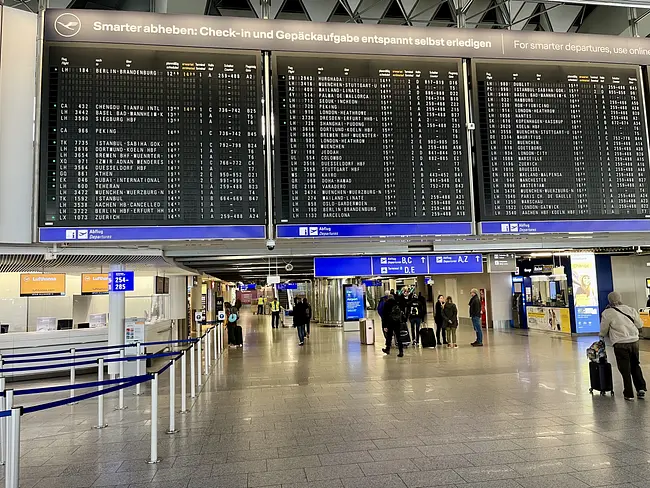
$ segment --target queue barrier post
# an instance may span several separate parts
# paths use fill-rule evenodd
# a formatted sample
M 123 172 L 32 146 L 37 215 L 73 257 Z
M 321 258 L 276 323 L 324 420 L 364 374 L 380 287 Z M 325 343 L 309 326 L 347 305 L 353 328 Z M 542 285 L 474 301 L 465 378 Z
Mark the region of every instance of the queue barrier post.
M 196 398 L 196 370 L 195 351 L 196 343 L 193 343 L 190 349 L 190 378 L 191 398 Z
M 201 390 L 200 389 L 202 385 L 202 337 L 199 336 L 197 344 L 197 389 Z M 199 333 L 202 331 L 199 329 Z
M 169 429 L 167 430 L 167 434 L 174 434 L 178 432 L 176 428 L 175 419 L 175 400 L 176 390 L 175 392 L 176 384 L 176 368 L 175 364 L 176 360 L 175 358 L 171 360 L 171 365 L 169 369 L 169 387 L 170 391 L 169 404 L 169 412 L 170 416 L 169 425 Z
M 8 417 L 9 421 L 9 426 L 7 448 L 7 461 L 5 477 L 5 488 L 19 488 L 20 466 L 20 427 L 22 411 L 22 407 L 12 407 L 10 416 Z
M 187 365 L 186 350 L 183 350 L 180 357 L 181 365 L 181 408 L 180 413 L 187 413 L 187 382 L 186 378 L 187 372 Z
M 76 357 L 76 349 L 71 347 L 70 352 L 71 356 L 70 375 L 70 386 L 74 386 L 76 381 L 76 369 L 75 365 Z M 69 394 L 69 398 L 73 398 L 75 394 L 74 389 L 75 388 L 71 388 Z M 71 405 L 77 404 L 79 402 L 72 402 Z
M 98 429 L 102 429 L 108 426 L 104 420 L 104 395 L 100 393 L 97 397 L 98 403 L 98 424 L 92 428 Z M 104 359 L 99 357 L 98 362 L 98 382 L 100 382 L 97 388 L 98 392 L 102 392 L 104 386 L 100 383 L 104 381 Z
M 158 464 L 161 460 L 158 456 L 157 442 L 158 434 L 158 373 L 154 373 L 151 382 L 151 428 L 150 439 L 151 443 L 150 448 L 150 458 L 145 462 L 148 464 Z
M 137 358 L 136 363 L 136 373 L 137 377 L 142 375 L 141 366 L 141 360 Z M 136 356 L 140 358 L 143 354 L 142 353 L 142 347 L 140 342 L 137 342 L 136 345 L 137 350 L 136 351 Z M 138 396 L 142 395 L 141 386 L 139 382 L 136 386 L 136 388 L 135 395 Z
M 212 327 L 212 332 L 213 352 L 213 360 L 216 362 L 218 358 L 218 342 L 217 331 L 217 327 L 216 325 Z
M 119 355 L 120 359 L 119 366 L 119 377 L 122 381 L 125 377 L 125 358 L 126 356 L 125 349 L 121 349 Z M 120 388 L 118 391 L 118 405 L 114 410 L 124 410 L 127 408 L 124 403 L 124 388 Z
M 204 361 L 204 373 L 207 377 L 209 375 L 210 361 L 210 336 L 209 331 L 205 333 L 205 347 L 204 356 L 205 354 Z
M 0 421 L 0 465 L 5 465 L 6 461 L 6 419 L 2 418 Z M 4 377 L 0 377 L 0 393 L 2 393 L 2 396 L 0 396 L 0 411 L 7 411 L 5 394 L 6 384 L 6 380 Z
M 12 442 L 11 437 L 11 426 L 9 417 L 4 417 L 0 420 L 4 426 L 5 436 L 2 440 L 4 446 L 4 450 L 6 454 L 5 473 L 5 487 L 11 487 L 15 485 L 12 484 L 12 465 L 9 451 L 10 451 Z M 6 410 L 13 410 L 14 393 L 13 389 L 5 390 Z

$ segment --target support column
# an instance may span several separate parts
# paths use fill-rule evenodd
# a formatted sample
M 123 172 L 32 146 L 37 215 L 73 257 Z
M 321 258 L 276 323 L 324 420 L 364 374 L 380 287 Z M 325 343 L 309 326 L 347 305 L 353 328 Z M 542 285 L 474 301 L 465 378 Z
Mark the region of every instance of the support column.
M 417 292 L 421 292 L 423 296 L 427 297 L 426 288 L 425 277 L 423 276 L 418 276 L 417 279 Z
M 109 309 L 108 332 L 108 346 L 112 346 L 124 344 L 125 340 L 125 332 L 124 328 L 125 314 L 125 292 L 109 292 Z M 119 373 L 119 363 L 115 362 L 111 362 L 108 366 L 108 373 L 112 375 Z M 124 264 L 112 264 L 109 269 L 111 272 L 124 271 L 125 269 Z
M 209 323 L 216 321 L 216 308 L 215 291 L 213 287 L 211 286 L 213 282 L 209 282 L 207 286 L 206 297 L 206 321 Z
M 196 323 L 194 316 L 195 311 L 201 310 L 202 306 L 201 295 L 202 297 L 202 286 L 199 279 L 199 284 L 193 286 L 190 292 L 191 315 L 190 319 L 192 324 L 192 332 L 196 332 L 197 335 L 200 335 L 200 327 Z
M 634 7 L 629 7 L 628 10 L 628 14 L 631 36 L 634 37 L 639 37 L 638 17 L 637 13 L 637 9 Z

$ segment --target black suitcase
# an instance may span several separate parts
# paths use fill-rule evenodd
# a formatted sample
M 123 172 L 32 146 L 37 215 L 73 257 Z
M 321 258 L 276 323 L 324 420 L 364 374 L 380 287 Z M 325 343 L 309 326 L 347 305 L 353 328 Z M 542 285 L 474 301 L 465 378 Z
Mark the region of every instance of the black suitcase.
M 435 348 L 437 344 L 435 332 L 432 328 L 425 327 L 420 329 L 420 342 L 423 348 Z
M 404 348 L 408 348 L 409 347 L 411 343 L 411 339 L 407 324 L 406 323 L 402 323 L 400 327 L 398 338 L 397 338 L 403 346 Z
M 607 392 L 611 392 L 612 397 L 614 394 L 613 387 L 612 364 L 606 361 L 594 362 L 589 362 L 590 382 L 590 393 L 593 393 L 594 390 L 599 391 L 601 395 L 606 395 Z
M 244 345 L 243 344 L 243 334 L 242 327 L 238 325 L 234 327 L 234 336 L 235 341 L 234 344 L 238 346 Z

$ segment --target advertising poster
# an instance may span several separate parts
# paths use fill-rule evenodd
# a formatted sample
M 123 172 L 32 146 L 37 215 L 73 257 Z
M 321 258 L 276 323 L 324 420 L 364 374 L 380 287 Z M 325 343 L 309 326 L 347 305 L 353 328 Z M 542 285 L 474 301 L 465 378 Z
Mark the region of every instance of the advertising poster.
M 345 322 L 354 321 L 358 321 L 365 318 L 365 304 L 363 287 L 354 285 L 344 285 L 345 313 Z
M 571 255 L 572 282 L 575 312 L 576 330 L 577 333 L 591 333 L 598 332 L 600 327 L 598 303 L 598 290 L 595 257 L 593 253 L 579 253 Z
M 546 307 L 527 307 L 528 325 L 529 329 L 541 330 L 571 334 L 570 312 L 568 308 Z
M 481 305 L 481 322 L 482 328 L 487 328 L 488 319 L 487 314 L 487 306 L 486 297 L 487 291 L 483 288 L 479 288 L 479 294 Z

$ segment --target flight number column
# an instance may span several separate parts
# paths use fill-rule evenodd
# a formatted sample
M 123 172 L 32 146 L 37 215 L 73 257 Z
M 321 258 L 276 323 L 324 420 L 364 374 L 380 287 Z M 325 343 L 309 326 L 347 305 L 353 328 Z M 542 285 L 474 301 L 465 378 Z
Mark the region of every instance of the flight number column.
M 463 159 L 463 138 L 461 132 L 463 128 L 462 123 L 460 97 L 460 89 L 458 72 L 448 74 L 448 80 L 443 80 L 443 86 L 447 92 L 443 98 L 446 102 L 446 109 L 444 113 L 445 130 L 451 134 L 447 148 L 447 154 L 449 155 L 452 165 L 451 171 L 453 176 L 454 190 L 448 194 L 449 207 L 445 208 L 443 216 L 451 215 L 452 211 L 454 216 L 459 217 L 465 217 L 467 213 L 465 180 L 466 165 Z M 453 199 L 453 207 L 450 201 Z
M 397 198 L 396 175 L 394 141 L 394 120 L 392 106 L 392 97 L 390 74 L 380 75 L 379 82 L 379 95 L 380 100 L 382 140 L 383 183 L 384 205 L 385 217 L 395 217 L 398 215 L 397 208 Z
M 167 220 L 173 221 L 182 219 L 182 204 L 181 200 L 182 194 L 181 176 L 182 166 L 181 144 L 182 138 L 181 130 L 182 126 L 181 116 L 182 108 L 182 87 L 181 74 L 178 66 L 169 65 L 167 69 L 166 85 L 167 113 L 166 127 L 167 165 L 167 179 L 166 192 Z
M 247 182 L 247 190 L 243 195 L 248 207 L 248 219 L 258 219 L 260 216 L 260 198 L 259 169 L 258 159 L 259 149 L 258 145 L 260 124 L 259 109 L 257 101 L 257 95 L 260 88 L 256 66 L 247 66 L 245 74 L 245 82 L 242 88 L 243 92 L 244 104 L 245 113 L 242 113 L 242 119 L 243 124 L 240 127 L 246 146 L 242 151 L 245 149 Z
M 633 158 L 635 165 L 636 196 L 638 204 L 636 209 L 638 214 L 648 214 L 650 211 L 649 193 L 645 190 L 648 188 L 648 162 L 645 141 L 646 137 L 644 133 L 639 90 L 638 80 L 636 77 L 628 80 L 629 96 L 629 111 L 630 115 L 629 122 L 631 125 L 632 146 Z

